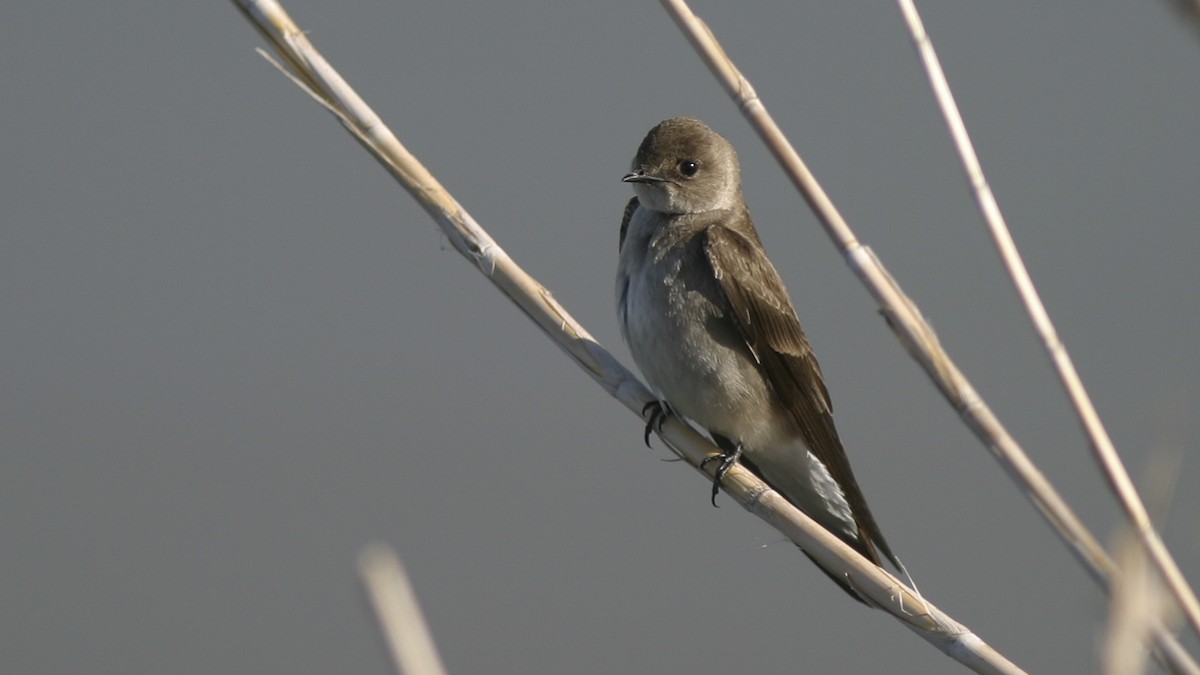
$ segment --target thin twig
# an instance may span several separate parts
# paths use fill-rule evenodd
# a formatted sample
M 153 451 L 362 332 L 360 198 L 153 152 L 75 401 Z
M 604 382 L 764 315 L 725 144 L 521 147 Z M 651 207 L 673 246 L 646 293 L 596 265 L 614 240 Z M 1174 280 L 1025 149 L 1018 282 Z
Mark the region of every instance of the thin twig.
M 1163 576 L 1169 590 L 1182 607 L 1195 634 L 1200 635 L 1200 603 L 1158 533 L 1090 398 L 1025 266 L 986 178 L 930 39 L 911 0 L 898 1 L 963 164 L 978 205 L 1016 289 L 1073 405 L 1103 474 L 1154 565 Z
M 359 558 L 359 573 L 374 610 L 397 671 L 406 675 L 447 675 L 406 572 L 398 556 L 384 544 L 372 544 L 364 549 Z
M 450 195 L 318 53 L 275 0 L 233 0 L 238 7 L 276 49 L 300 84 L 338 117 L 344 126 L 402 185 L 423 206 L 450 240 L 453 246 L 538 325 L 560 348 L 616 399 L 640 416 L 654 397 L 642 383 L 599 344 L 539 283 L 522 270 Z M 750 472 L 736 466 L 724 478 L 723 489 L 746 508 L 785 534 L 828 568 L 844 575 L 860 593 L 944 652 L 981 673 L 1014 674 L 1022 672 L 976 636 L 886 572 L 865 559 L 781 497 Z M 661 435 L 671 448 L 698 470 L 703 459 L 720 451 L 691 427 L 672 416 L 663 426 Z
M 984 444 L 1093 577 L 1109 592 L 1117 570 L 1108 554 L 1016 442 L 943 349 L 934 332 L 911 299 L 907 297 L 871 250 L 860 242 L 772 118 L 750 84 L 733 63 L 705 23 L 693 13 L 684 0 L 660 0 L 665 9 L 755 129 L 814 212 L 828 235 L 879 305 L 891 328 L 911 356 L 919 363 L 968 426 Z M 1155 635 L 1166 655 L 1182 653 L 1169 632 L 1159 624 Z M 1195 663 L 1171 661 L 1182 672 L 1200 672 Z

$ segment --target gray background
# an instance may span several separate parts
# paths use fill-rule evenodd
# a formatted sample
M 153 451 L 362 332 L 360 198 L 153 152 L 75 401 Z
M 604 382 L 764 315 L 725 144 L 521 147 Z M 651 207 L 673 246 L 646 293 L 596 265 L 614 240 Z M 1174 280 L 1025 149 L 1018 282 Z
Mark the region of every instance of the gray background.
M 0 235 L 0 413 L 0 671 L 15 673 L 389 673 L 389 668 L 353 572 L 362 545 L 383 539 L 403 554 L 452 673 L 961 672 L 888 616 L 856 606 L 778 535 L 726 499 L 713 510 L 700 475 L 641 445 L 641 423 L 596 387 L 445 243 L 428 218 L 335 123 L 252 51 L 263 42 L 228 2 L 192 3 L 6 3 L 0 11 L 0 186 L 5 216 Z M 618 181 L 644 132 L 664 116 L 695 114 L 729 137 L 741 151 L 750 206 L 821 358 L 853 465 L 887 535 L 928 596 L 1033 673 L 1091 673 L 1105 609 L 1101 594 L 897 344 L 802 202 L 656 3 L 294 2 L 287 7 L 331 60 L 482 224 L 607 346 L 628 362 L 611 307 L 618 219 L 630 189 Z M 920 4 L 1012 230 L 1117 444 L 1137 477 L 1151 456 L 1184 456 L 1164 533 L 1186 573 L 1200 579 L 1200 463 L 1196 462 L 1199 362 L 1196 358 L 1200 187 L 1200 40 L 1163 2 L 924 3 Z M 895 7 L 887 3 L 696 3 L 852 224 L 922 307 L 947 347 L 1016 436 L 1094 530 L 1107 539 L 1120 521 L 978 218 Z

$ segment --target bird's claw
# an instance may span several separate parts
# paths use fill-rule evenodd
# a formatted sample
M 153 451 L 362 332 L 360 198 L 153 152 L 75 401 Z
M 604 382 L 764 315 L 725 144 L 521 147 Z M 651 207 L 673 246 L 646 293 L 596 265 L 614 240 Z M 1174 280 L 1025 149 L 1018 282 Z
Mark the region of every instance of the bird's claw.
M 663 425 L 668 417 L 674 413 L 665 401 L 654 400 L 646 404 L 642 410 L 642 414 L 646 421 L 644 433 L 644 441 L 647 447 L 650 448 L 650 436 L 652 432 L 657 433 L 661 433 Z
M 738 444 L 732 452 L 722 452 L 718 454 L 709 455 L 702 460 L 700 466 L 703 471 L 709 463 L 716 461 L 721 461 L 714 474 L 711 495 L 711 502 L 714 507 L 717 507 L 716 501 L 722 481 L 727 472 L 737 463 L 743 452 L 741 444 Z

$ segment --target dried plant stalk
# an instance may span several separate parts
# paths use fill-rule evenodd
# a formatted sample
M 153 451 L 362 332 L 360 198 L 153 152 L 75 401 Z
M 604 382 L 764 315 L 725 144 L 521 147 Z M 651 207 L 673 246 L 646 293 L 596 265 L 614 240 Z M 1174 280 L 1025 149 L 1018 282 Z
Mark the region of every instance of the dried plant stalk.
M 470 261 L 549 336 L 560 348 L 616 399 L 641 417 L 654 397 L 639 380 L 598 343 L 542 286 L 522 270 L 407 150 L 376 115 L 319 54 L 277 1 L 271 0 L 233 0 L 238 7 L 288 64 L 278 67 L 337 117 L 345 127 L 401 184 L 433 218 L 458 252 Z M 726 475 L 722 486 L 731 497 L 848 580 L 864 596 L 956 660 L 981 673 L 1014 674 L 1023 672 L 970 631 L 886 572 L 863 558 L 781 497 L 750 472 L 737 466 Z M 700 471 L 701 460 L 720 451 L 691 427 L 673 417 L 666 421 L 660 435 L 675 452 Z
M 387 545 L 373 544 L 364 549 L 359 558 L 359 574 L 374 610 L 397 671 L 406 675 L 446 675 L 446 672 L 420 608 L 406 571 L 397 555 Z
M 1110 593 L 1118 569 L 1100 544 L 1015 441 L 939 343 L 932 328 L 870 249 L 862 244 L 771 117 L 752 86 L 732 62 L 706 24 L 693 13 L 684 0 L 661 0 L 662 5 L 754 128 L 807 202 L 848 264 L 880 306 L 889 325 L 910 355 L 919 363 L 966 424 L 984 444 L 1093 577 Z M 1166 628 L 1159 624 L 1153 632 L 1161 657 L 1180 672 L 1197 672 L 1197 667 Z
M 1017 291 L 1074 407 L 1104 476 L 1154 565 L 1165 580 L 1170 591 L 1182 608 L 1196 634 L 1200 636 L 1200 603 L 1158 533 L 1090 398 L 1025 266 L 986 178 L 929 37 L 911 0 L 899 0 L 900 6 L 932 84 L 934 92 L 946 120 L 981 212 Z

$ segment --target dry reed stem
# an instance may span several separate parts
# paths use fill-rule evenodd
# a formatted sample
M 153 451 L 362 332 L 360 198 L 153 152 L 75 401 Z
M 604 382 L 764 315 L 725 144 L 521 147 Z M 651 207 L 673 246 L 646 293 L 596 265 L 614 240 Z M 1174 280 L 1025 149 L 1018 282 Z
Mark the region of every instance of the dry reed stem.
M 911 0 L 898 1 L 962 161 L 976 200 L 1003 262 L 1074 408 L 1103 474 L 1152 562 L 1166 581 L 1167 586 L 1182 608 L 1196 634 L 1200 636 L 1200 603 L 1158 533 L 1090 398 L 1025 266 L 986 178 L 930 39 Z
M 372 605 L 397 671 L 406 675 L 446 675 L 446 671 L 436 648 L 405 569 L 397 555 L 384 544 L 370 544 L 360 555 L 358 564 L 360 577 Z
M 647 388 L 598 343 L 542 286 L 522 270 L 407 150 L 376 115 L 324 60 L 276 0 L 233 0 L 236 5 L 289 65 L 276 65 L 338 118 L 346 129 L 385 167 L 434 219 L 458 252 L 469 260 L 605 390 L 640 417 L 653 397 Z M 778 495 L 750 472 L 736 466 L 726 477 L 722 487 L 734 499 L 852 582 L 859 592 L 947 654 L 981 673 L 1014 674 L 1023 672 L 977 637 L 882 569 L 866 560 Z M 671 448 L 698 470 L 701 460 L 720 451 L 691 427 L 672 416 L 659 434 Z
M 862 245 L 767 111 L 748 80 L 740 73 L 706 24 L 693 13 L 684 0 L 660 0 L 666 10 L 754 128 L 807 202 L 840 252 L 880 306 L 889 325 L 911 356 L 920 364 L 967 425 L 988 448 L 1093 577 L 1109 592 L 1117 570 L 1110 557 L 1016 442 L 942 348 L 933 330 L 870 249 Z M 1198 672 L 1196 664 L 1186 657 L 1171 634 L 1160 624 L 1154 634 L 1163 654 L 1180 672 Z

